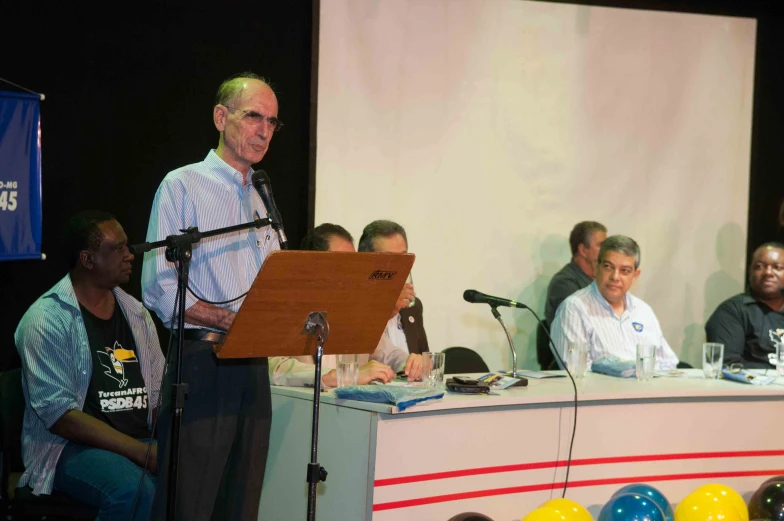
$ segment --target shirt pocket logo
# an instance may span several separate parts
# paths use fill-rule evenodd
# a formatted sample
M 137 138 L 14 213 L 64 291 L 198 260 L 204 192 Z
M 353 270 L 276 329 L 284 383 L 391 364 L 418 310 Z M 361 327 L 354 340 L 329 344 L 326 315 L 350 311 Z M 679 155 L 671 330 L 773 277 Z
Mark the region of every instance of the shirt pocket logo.
M 643 330 L 643 326 L 642 324 L 637 322 L 633 322 L 632 325 L 635 331 L 639 333 L 641 333 Z

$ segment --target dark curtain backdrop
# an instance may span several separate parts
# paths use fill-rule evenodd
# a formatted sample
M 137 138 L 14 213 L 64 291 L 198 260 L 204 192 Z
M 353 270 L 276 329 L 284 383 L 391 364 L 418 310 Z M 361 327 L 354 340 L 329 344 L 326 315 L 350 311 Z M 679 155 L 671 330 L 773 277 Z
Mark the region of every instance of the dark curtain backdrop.
M 69 214 L 82 209 L 102 209 L 115 213 L 133 243 L 144 241 L 153 194 L 164 175 L 174 168 L 201 160 L 218 141 L 211 117 L 215 88 L 225 77 L 248 69 L 269 78 L 279 97 L 279 116 L 287 125 L 274 139 L 261 166 L 269 173 L 291 243 L 296 245 L 309 226 L 312 200 L 311 171 L 313 163 L 311 93 L 316 86 L 311 84 L 313 5 L 307 0 L 269 1 L 226 0 L 222 2 L 135 4 L 132 9 L 117 7 L 118 14 L 76 3 L 1 1 L 0 76 L 46 95 L 42 108 L 43 206 L 44 217 L 43 246 L 47 261 L 0 262 L 0 370 L 19 364 L 12 338 L 17 323 L 29 305 L 68 271 L 58 245 L 63 222 Z M 777 223 L 778 209 L 784 195 L 784 148 L 781 144 L 784 110 L 784 21 L 778 1 L 732 0 L 661 2 L 628 0 L 616 2 L 575 2 L 584 4 L 758 17 L 758 30 L 750 193 L 749 248 L 782 235 Z M 140 298 L 140 259 L 126 290 Z M 0 82 L 0 90 L 16 89 Z
M 219 141 L 212 119 L 215 92 L 222 79 L 248 69 L 268 78 L 278 95 L 279 115 L 286 127 L 271 140 L 270 148 L 260 166 L 267 171 L 292 244 L 297 244 L 307 227 L 309 121 L 311 48 L 311 3 L 307 1 L 264 2 L 241 0 L 179 4 L 160 2 L 145 8 L 136 3 L 132 10 L 105 5 L 98 10 L 79 3 L 13 1 L 3 2 L 0 35 L 0 76 L 47 96 L 42 103 L 43 248 L 48 260 L 0 263 L 0 356 L 1 368 L 18 363 L 13 342 L 15 326 L 29 305 L 68 271 L 59 247 L 63 222 L 69 214 L 82 209 L 102 209 L 114 213 L 124 227 L 131 243 L 144 242 L 153 196 L 162 178 L 172 169 L 202 160 Z M 131 280 L 124 288 L 140 299 L 141 258 L 136 259 Z

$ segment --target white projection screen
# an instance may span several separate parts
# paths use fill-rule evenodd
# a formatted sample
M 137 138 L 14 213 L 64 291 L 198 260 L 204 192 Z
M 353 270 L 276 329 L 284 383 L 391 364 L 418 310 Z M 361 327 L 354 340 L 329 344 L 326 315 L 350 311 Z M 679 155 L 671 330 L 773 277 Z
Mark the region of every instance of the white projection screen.
M 509 0 L 321 0 L 320 5 L 315 221 L 342 224 L 358 239 L 363 227 L 374 219 L 389 219 L 404 225 L 416 261 L 412 272 L 417 293 L 424 303 L 426 329 L 431 350 L 463 345 L 478 350 L 493 371 L 512 366 L 506 336 L 486 306 L 465 303 L 461 295 L 466 288 L 527 303 L 542 316 L 549 279 L 571 258 L 567 237 L 574 223 L 588 219 L 604 223 L 612 234 L 628 235 L 638 241 L 642 249 L 641 275 L 631 291 L 654 307 L 669 342 L 684 362 L 698 364 L 706 319 L 722 300 L 743 290 L 744 283 L 756 21 L 752 19 Z M 536 321 L 528 311 L 502 308 L 502 314 L 513 335 L 520 367 L 536 369 Z

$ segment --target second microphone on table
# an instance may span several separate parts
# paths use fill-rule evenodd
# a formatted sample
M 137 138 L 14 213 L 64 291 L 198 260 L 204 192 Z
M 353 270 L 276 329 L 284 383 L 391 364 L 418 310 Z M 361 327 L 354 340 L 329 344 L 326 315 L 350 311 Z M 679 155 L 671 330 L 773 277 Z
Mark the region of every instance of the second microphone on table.
M 471 303 L 484 303 L 493 306 L 503 306 L 528 309 L 527 305 L 511 300 L 487 295 L 472 289 L 464 291 L 463 296 L 464 300 Z

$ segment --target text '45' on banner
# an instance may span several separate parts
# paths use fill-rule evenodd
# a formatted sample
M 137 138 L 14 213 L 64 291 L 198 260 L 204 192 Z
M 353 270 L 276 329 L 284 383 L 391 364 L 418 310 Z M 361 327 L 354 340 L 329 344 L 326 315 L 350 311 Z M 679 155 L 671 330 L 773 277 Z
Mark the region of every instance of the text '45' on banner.
M 40 97 L 36 95 L 0 91 L 0 260 L 41 259 L 42 218 Z

